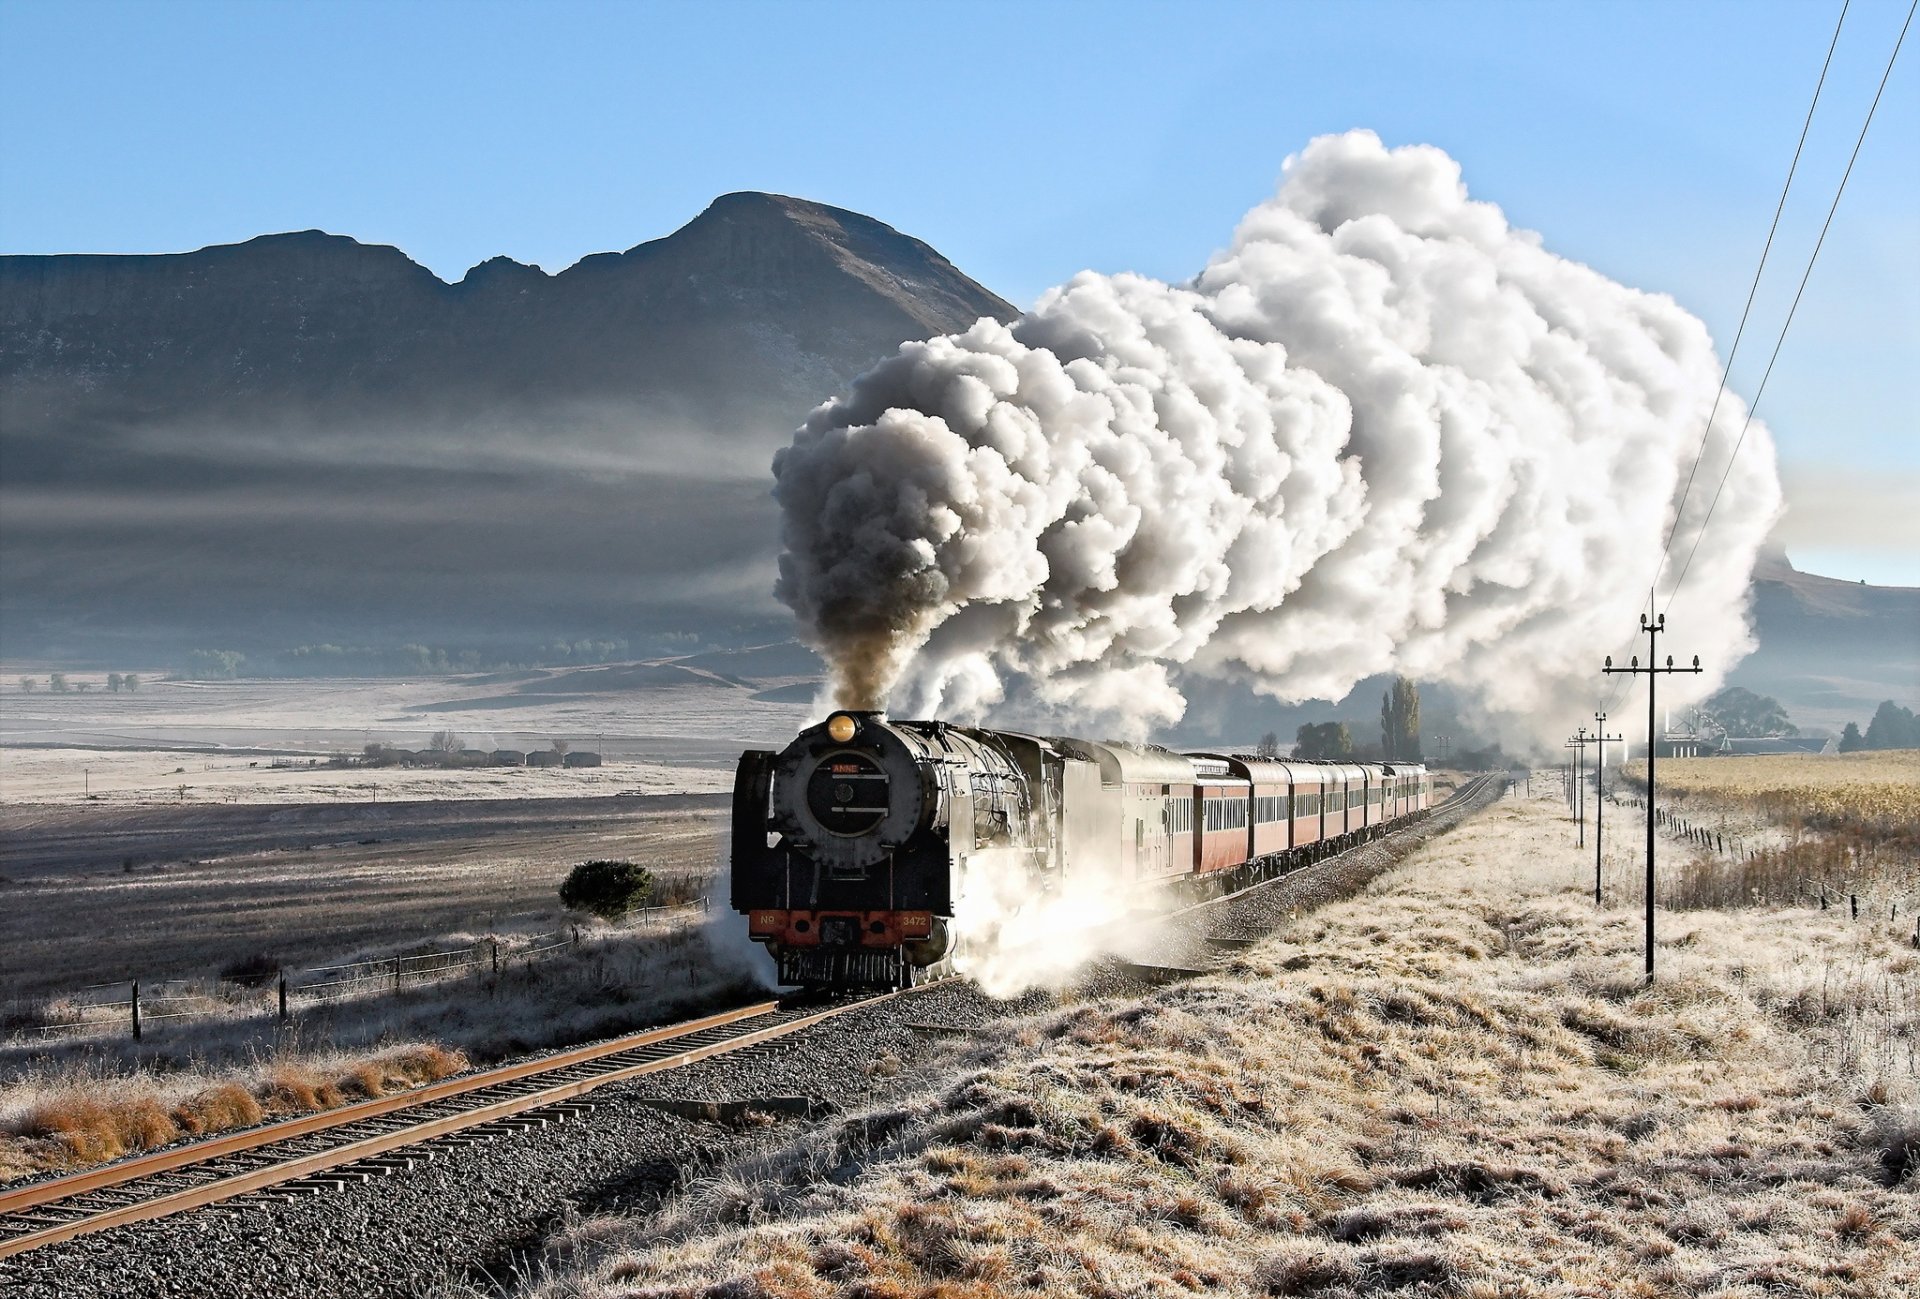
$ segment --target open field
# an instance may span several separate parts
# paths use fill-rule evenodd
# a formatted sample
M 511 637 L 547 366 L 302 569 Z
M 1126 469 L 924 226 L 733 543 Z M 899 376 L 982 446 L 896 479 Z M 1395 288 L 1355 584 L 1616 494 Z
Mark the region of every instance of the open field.
M 332 766 L 305 758 L 278 759 L 219 751 L 163 749 L 123 750 L 0 747 L 0 810 L 35 805 L 102 807 L 171 805 L 349 803 L 604 797 L 617 794 L 721 793 L 731 789 L 731 767 L 618 760 L 598 768 L 532 768 L 520 767 L 440 768 Z
M 301 680 L 175 681 L 148 674 L 136 692 L 109 693 L 86 672 L 69 676 L 93 689 L 56 694 L 16 664 L 0 670 L 0 807 L 32 803 L 214 803 L 578 797 L 624 792 L 725 792 L 741 747 L 783 744 L 810 714 L 807 701 L 792 702 L 782 691 L 809 694 L 806 683 L 789 675 L 783 656 L 746 653 L 699 656 L 758 676 L 686 665 L 642 664 L 445 677 Z M 610 765 L 597 769 L 465 769 L 328 767 L 326 758 L 359 755 L 371 743 L 420 750 L 439 731 L 453 731 L 470 750 L 546 750 L 557 740 L 604 754 Z M 22 676 L 42 684 L 30 692 L 20 687 Z
M 296 966 L 452 935 L 548 925 L 559 916 L 557 886 L 572 863 L 607 856 L 635 859 L 663 876 L 709 876 L 719 861 L 725 797 L 660 797 L 286 806 L 37 806 L 0 808 L 0 980 L 10 996 L 38 996 L 116 979 L 174 977 L 207 972 L 258 952 Z
M 1863 833 L 1915 833 L 1920 827 L 1920 750 L 1890 750 L 1833 755 L 1780 755 L 1662 760 L 1657 766 L 1659 792 L 1684 804 L 1707 803 L 1744 810 L 1784 827 Z M 1637 762 L 1625 767 L 1625 779 L 1645 784 L 1645 765 Z
M 1672 1295 L 1900 1296 L 1920 1289 L 1920 1110 L 1915 1109 L 1920 957 L 1887 929 L 1807 909 L 1663 916 L 1660 982 L 1641 988 L 1637 913 L 1591 902 L 1592 855 L 1575 848 L 1558 800 L 1506 801 L 1410 859 L 1357 899 L 1308 915 L 1212 975 L 1139 999 L 1095 1000 L 984 1035 L 918 1098 L 846 1119 L 686 1184 L 656 1216 L 588 1221 L 563 1233 L 527 1290 L 543 1299 L 613 1296 L 895 1296 L 1263 1294 Z
M 1864 906 L 1888 918 L 1920 910 L 1920 751 L 1882 751 L 1829 756 L 1807 755 L 1665 760 L 1658 765 L 1660 810 L 1671 819 L 1662 831 L 1694 830 L 1677 869 L 1663 874 L 1663 902 L 1686 906 L 1771 905 L 1824 895 L 1849 907 Z M 1633 806 L 1632 822 L 1645 833 L 1637 805 L 1644 797 L 1645 766 L 1636 762 L 1627 766 L 1613 796 Z

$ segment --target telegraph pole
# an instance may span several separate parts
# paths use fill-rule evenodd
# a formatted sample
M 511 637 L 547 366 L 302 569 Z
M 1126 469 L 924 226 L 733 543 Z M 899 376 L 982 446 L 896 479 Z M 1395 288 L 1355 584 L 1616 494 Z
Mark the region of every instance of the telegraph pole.
M 1614 741 L 1624 742 L 1624 734 L 1609 736 L 1605 734 L 1606 713 L 1602 711 L 1595 714 L 1597 725 L 1595 738 L 1599 745 L 1599 758 L 1596 770 L 1596 857 L 1595 896 L 1596 906 L 1602 905 L 1602 853 L 1604 810 L 1604 759 L 1606 742 Z
M 1585 746 L 1592 742 L 1587 736 L 1585 728 L 1581 726 L 1575 737 L 1570 737 L 1564 746 L 1574 751 L 1574 766 L 1571 775 L 1571 799 L 1577 831 L 1576 846 L 1584 846 L 1584 800 L 1583 793 L 1584 765 L 1583 761 Z
M 1657 750 L 1657 732 L 1656 686 L 1658 674 L 1667 673 L 1700 673 L 1702 669 L 1696 654 L 1691 667 L 1675 667 L 1672 656 L 1668 654 L 1664 668 L 1657 665 L 1657 635 L 1665 631 L 1663 613 L 1651 621 L 1643 613 L 1640 618 L 1641 630 L 1649 637 L 1649 664 L 1642 667 L 1634 655 L 1628 667 L 1615 667 L 1608 655 L 1602 672 L 1609 674 L 1647 675 L 1649 691 L 1646 818 L 1645 979 L 1650 986 L 1653 981 L 1655 925 L 1654 904 L 1655 797 L 1655 761 Z

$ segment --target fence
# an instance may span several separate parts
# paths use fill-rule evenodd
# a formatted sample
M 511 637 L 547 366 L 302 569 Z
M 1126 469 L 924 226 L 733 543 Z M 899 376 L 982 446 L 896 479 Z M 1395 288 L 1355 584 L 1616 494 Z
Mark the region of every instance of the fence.
M 1763 900 L 1824 909 L 1845 908 L 1852 920 L 1884 921 L 1890 926 L 1898 925 L 1903 914 L 1913 921 L 1912 945 L 1920 950 L 1920 891 L 1890 886 L 1886 873 L 1873 870 L 1871 854 L 1861 857 L 1853 847 L 1816 840 L 1784 844 L 1753 844 L 1742 836 L 1695 822 L 1670 809 L 1655 806 L 1655 825 L 1671 838 L 1698 849 L 1706 862 L 1722 858 L 1727 864 L 1716 869 L 1739 876 L 1743 893 L 1764 895 Z M 1645 812 L 1644 797 L 1606 795 L 1610 804 Z M 1816 866 L 1832 866 L 1831 877 L 1821 880 L 1803 872 L 1810 860 Z
M 453 948 L 291 971 L 263 971 L 259 980 L 206 978 L 116 982 L 89 986 L 53 1004 L 56 1021 L 14 1028 L 16 1041 L 125 1032 L 138 1041 L 153 1025 L 171 1020 L 258 1014 L 289 1020 L 298 1009 L 348 999 L 393 994 L 401 990 L 482 972 L 495 975 L 517 963 L 529 964 L 607 937 L 668 928 L 681 917 L 710 910 L 710 898 L 703 896 L 686 902 L 634 910 L 617 930 L 582 931 L 577 924 L 535 934 L 495 935 Z

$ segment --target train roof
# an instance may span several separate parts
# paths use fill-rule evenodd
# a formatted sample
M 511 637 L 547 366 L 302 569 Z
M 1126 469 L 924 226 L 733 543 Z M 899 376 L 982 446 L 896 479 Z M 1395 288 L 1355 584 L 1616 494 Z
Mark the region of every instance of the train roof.
M 1051 742 L 1064 753 L 1100 764 L 1103 785 L 1127 783 L 1153 783 L 1168 784 L 1193 783 L 1197 774 L 1195 764 L 1186 756 L 1165 749 L 1127 745 L 1109 741 L 1097 742 L 1055 736 Z

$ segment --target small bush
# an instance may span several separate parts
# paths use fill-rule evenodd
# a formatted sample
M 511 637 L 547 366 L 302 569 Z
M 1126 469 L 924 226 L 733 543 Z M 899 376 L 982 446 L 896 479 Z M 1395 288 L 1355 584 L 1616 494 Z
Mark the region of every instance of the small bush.
M 265 953 L 257 952 L 230 962 L 219 970 L 219 980 L 249 988 L 262 987 L 272 982 L 280 973 L 282 966 L 278 959 Z
M 629 911 L 646 903 L 653 890 L 653 877 L 647 869 L 633 862 L 613 860 L 593 860 L 574 866 L 559 888 L 560 901 L 570 910 L 585 911 L 607 920 L 618 919 Z

